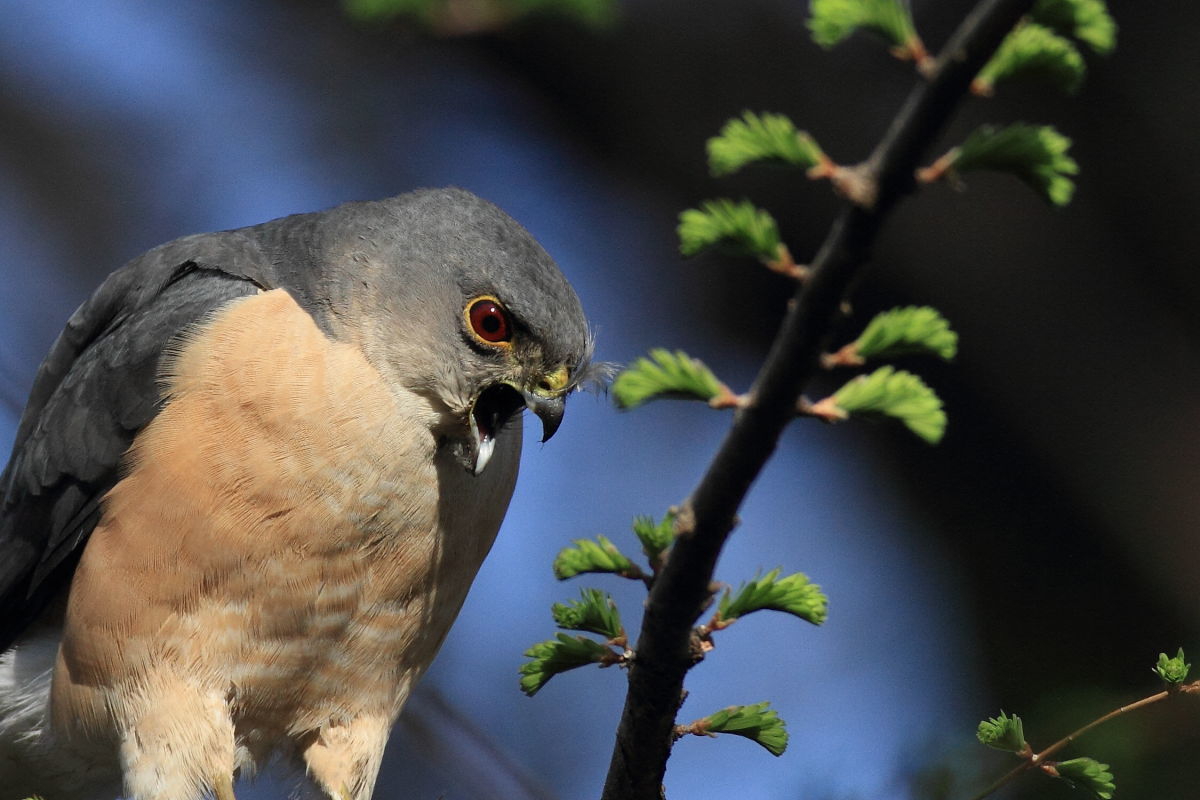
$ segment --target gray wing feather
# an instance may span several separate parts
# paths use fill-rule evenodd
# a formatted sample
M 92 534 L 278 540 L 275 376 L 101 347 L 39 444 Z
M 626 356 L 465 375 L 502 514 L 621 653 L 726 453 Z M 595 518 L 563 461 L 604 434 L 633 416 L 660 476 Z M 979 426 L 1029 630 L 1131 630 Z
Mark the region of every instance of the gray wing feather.
M 181 331 L 235 298 L 271 287 L 273 271 L 246 231 L 189 236 L 152 250 L 112 274 L 72 316 L 39 370 L 17 432 L 10 460 L 0 480 L 0 652 L 6 648 L 69 580 L 86 539 L 98 521 L 102 497 L 119 480 L 122 457 L 138 431 L 156 415 L 161 406 L 158 378 L 159 362 L 171 339 Z

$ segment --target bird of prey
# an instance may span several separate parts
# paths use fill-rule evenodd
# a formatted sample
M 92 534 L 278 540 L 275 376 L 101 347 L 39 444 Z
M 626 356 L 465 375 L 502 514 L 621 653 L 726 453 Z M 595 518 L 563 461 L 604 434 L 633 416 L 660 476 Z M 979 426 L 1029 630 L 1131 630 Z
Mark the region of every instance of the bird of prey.
M 122 796 L 135 800 L 232 800 L 234 779 L 277 759 L 303 771 L 321 796 L 343 800 L 370 798 L 388 734 L 414 684 L 435 656 L 503 519 L 517 476 L 522 408 L 539 416 L 547 440 L 561 423 L 566 395 L 593 376 L 591 337 L 577 296 L 546 252 L 510 216 L 466 191 L 423 190 L 225 232 L 184 237 L 153 249 L 112 274 L 71 318 L 39 370 L 0 484 L 0 752 L 0 785 L 9 797 L 37 794 L 53 800 Z

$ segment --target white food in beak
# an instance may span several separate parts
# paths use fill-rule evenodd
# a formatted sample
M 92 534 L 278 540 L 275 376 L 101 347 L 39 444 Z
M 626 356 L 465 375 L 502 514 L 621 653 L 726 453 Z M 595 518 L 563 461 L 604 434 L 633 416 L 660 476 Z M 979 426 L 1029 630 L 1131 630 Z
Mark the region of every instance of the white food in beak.
M 473 411 L 468 415 L 471 434 L 475 444 L 475 461 L 473 467 L 473 474 L 477 476 L 483 472 L 492 457 L 495 446 L 495 435 L 489 431 L 481 431 Z
M 482 473 L 493 454 L 496 440 L 488 436 L 487 438 L 477 439 L 477 454 L 474 469 L 474 474 L 478 475 Z

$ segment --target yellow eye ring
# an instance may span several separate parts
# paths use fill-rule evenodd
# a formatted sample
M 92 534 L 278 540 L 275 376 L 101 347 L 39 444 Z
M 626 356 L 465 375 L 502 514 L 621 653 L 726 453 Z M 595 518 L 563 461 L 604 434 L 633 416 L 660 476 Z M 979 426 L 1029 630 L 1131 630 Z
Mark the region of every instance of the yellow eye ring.
M 487 346 L 496 347 L 510 347 L 513 331 L 513 327 L 509 314 L 498 298 L 490 295 L 484 295 L 470 299 L 464 309 L 464 319 L 468 330 L 476 340 Z

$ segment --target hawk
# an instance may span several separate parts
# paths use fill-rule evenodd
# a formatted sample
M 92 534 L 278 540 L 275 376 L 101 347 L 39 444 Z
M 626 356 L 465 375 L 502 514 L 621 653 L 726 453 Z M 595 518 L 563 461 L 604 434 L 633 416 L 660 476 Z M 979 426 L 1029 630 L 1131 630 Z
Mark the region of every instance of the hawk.
M 391 726 L 449 629 L 505 515 L 518 472 L 523 408 L 538 416 L 547 440 L 562 421 L 566 395 L 594 377 L 591 336 L 578 298 L 552 260 L 525 230 L 496 207 L 461 189 L 425 190 L 224 232 L 184 237 L 151 250 L 112 274 L 70 319 L 37 374 L 0 487 L 0 782 L 6 791 L 71 800 L 121 793 L 132 800 L 232 800 L 234 779 L 278 758 L 297 767 L 330 799 L 366 800 L 371 794 Z

